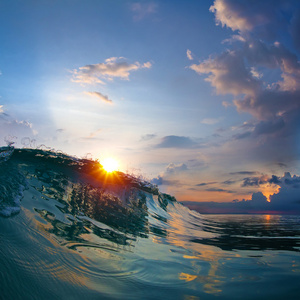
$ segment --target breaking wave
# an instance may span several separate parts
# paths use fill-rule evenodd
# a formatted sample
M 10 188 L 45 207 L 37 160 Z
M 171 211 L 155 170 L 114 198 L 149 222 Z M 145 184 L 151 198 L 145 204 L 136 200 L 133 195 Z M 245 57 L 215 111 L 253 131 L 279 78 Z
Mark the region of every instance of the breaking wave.
M 121 172 L 107 173 L 97 161 L 76 158 L 57 152 L 34 149 L 14 149 L 11 145 L 0 148 L 0 283 L 3 299 L 106 299 L 238 299 L 243 292 L 243 299 L 280 299 L 288 292 L 291 299 L 295 299 L 300 271 L 300 218 L 295 216 L 203 216 L 177 202 L 174 197 L 160 192 L 156 186 Z M 284 285 L 274 284 L 283 279 Z M 273 289 L 263 289 L 270 284 Z

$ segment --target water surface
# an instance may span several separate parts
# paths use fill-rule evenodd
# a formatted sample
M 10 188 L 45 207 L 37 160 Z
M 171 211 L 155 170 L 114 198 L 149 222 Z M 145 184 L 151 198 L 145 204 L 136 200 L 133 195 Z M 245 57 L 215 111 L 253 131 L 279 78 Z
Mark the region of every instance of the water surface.
M 15 150 L 11 158 L 0 164 L 0 277 L 1 299 L 214 299 L 299 299 L 300 257 L 300 216 L 260 215 L 201 215 L 180 204 L 173 198 L 160 192 L 153 186 L 120 173 L 113 177 L 105 176 L 96 162 L 75 159 L 66 155 L 38 150 Z

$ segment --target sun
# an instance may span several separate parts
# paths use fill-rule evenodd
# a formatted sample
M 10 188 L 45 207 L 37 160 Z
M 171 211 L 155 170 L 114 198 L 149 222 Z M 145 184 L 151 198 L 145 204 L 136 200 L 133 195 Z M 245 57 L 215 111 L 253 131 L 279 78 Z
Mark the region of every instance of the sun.
M 118 166 L 118 162 L 113 158 L 109 157 L 110 158 L 106 158 L 101 161 L 100 162 L 106 172 L 112 172 L 117 170 Z

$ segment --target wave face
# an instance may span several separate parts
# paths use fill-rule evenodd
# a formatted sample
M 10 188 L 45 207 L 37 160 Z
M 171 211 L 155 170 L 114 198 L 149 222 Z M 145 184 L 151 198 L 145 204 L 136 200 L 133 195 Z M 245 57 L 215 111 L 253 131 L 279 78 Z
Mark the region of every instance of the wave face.
M 178 203 L 173 197 L 159 192 L 156 187 L 120 172 L 109 175 L 101 167 L 98 162 L 78 159 L 59 153 L 28 149 L 16 149 L 0 161 L 0 275 L 1 299 L 91 299 L 242 299 L 281 299 L 286 296 L 290 299 L 298 299 L 299 294 L 300 258 L 300 218 L 296 216 L 203 216 Z

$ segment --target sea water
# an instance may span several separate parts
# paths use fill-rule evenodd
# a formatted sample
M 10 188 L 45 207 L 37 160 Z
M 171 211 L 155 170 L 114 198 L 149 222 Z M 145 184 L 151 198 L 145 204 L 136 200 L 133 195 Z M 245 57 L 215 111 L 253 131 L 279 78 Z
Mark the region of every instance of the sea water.
M 105 176 L 97 162 L 76 159 L 62 154 L 38 150 L 16 150 L 10 159 L 0 164 L 0 299 L 207 299 L 300 299 L 300 216 L 262 215 L 202 215 L 187 208 L 168 195 L 159 192 L 157 188 L 123 174 Z

